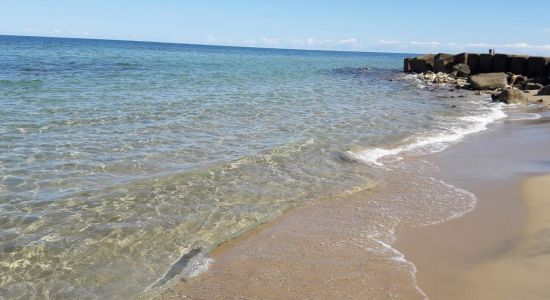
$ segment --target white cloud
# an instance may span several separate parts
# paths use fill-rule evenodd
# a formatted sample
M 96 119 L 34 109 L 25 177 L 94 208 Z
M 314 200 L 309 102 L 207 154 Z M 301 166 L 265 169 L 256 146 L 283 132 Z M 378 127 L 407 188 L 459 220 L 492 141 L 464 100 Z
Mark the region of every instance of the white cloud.
M 377 41 L 378 44 L 385 45 L 395 45 L 402 44 L 402 42 L 397 40 L 381 40 Z
M 217 43 L 217 39 L 211 35 L 209 35 L 205 37 L 205 42 L 210 44 Z
M 376 49 L 384 51 L 391 49 L 399 49 L 399 51 L 411 51 L 444 52 L 449 52 L 480 51 L 484 52 L 490 48 L 494 49 L 498 52 L 505 53 L 503 52 L 519 54 L 519 53 L 535 55 L 548 55 L 550 50 L 550 44 L 545 44 L 539 45 L 522 42 L 504 43 L 500 44 L 494 43 L 484 43 L 480 42 L 459 44 L 454 42 L 448 42 L 434 41 L 428 42 L 412 40 L 407 42 L 395 40 L 377 40 L 372 46 Z
M 271 46 L 276 46 L 280 43 L 279 42 L 277 38 L 271 38 L 265 37 L 261 39 L 261 42 L 266 45 Z
M 303 39 L 297 39 L 291 40 L 288 44 L 284 43 L 279 44 L 287 45 L 291 47 L 302 48 L 327 49 L 341 49 L 353 47 L 356 47 L 359 41 L 355 38 L 350 38 L 337 40 L 329 39 L 324 39 L 324 40 L 311 37 Z
M 344 39 L 337 42 L 337 44 L 342 45 L 352 45 L 357 43 L 358 41 L 358 40 L 354 38 L 350 38 L 348 39 Z
M 514 49 L 518 50 L 529 49 L 533 49 L 550 50 L 550 44 L 542 45 L 536 45 L 523 42 L 518 42 L 516 43 L 497 44 L 481 43 L 470 43 L 465 45 L 466 47 L 473 48 L 495 48 Z
M 318 43 L 318 41 L 316 39 L 312 38 L 306 38 L 305 43 L 307 44 L 305 45 L 312 46 Z
M 440 46 L 441 44 L 442 43 L 434 41 L 432 42 L 427 42 L 413 41 L 408 42 L 412 45 L 427 46 Z
M 251 46 L 252 45 L 256 45 L 257 41 L 254 39 L 246 39 L 241 42 L 245 45 Z

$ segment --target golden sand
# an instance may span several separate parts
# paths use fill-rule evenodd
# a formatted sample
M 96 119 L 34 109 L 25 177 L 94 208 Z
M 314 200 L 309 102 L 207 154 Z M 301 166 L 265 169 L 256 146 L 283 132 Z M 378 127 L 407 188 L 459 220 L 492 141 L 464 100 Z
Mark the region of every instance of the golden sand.
M 527 221 L 517 244 L 507 253 L 495 260 L 480 265 L 465 274 L 469 291 L 470 299 L 550 299 L 550 176 L 528 178 L 523 185 L 524 200 L 527 208 Z

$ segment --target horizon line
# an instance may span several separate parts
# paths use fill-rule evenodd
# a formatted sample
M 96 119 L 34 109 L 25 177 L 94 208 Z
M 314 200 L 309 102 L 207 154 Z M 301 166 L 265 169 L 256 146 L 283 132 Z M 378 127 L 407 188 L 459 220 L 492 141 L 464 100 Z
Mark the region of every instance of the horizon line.
M 16 34 L 4 34 L 0 33 L 0 36 L 13 37 L 41 38 L 64 39 L 88 40 L 105 41 L 125 42 L 146 43 L 152 43 L 176 45 L 203 46 L 218 47 L 241 48 L 253 49 L 276 50 L 310 51 L 323 52 L 335 52 L 358 53 L 367 53 L 408 54 L 417 55 L 426 54 L 430 53 L 396 52 L 387 51 L 389 52 L 361 50 L 338 50 L 316 49 L 287 48 L 252 46 L 229 45 L 217 44 L 202 44 L 179 42 L 156 41 L 146 40 L 117 39 L 107 38 L 81 37 L 53 36 L 26 35 Z

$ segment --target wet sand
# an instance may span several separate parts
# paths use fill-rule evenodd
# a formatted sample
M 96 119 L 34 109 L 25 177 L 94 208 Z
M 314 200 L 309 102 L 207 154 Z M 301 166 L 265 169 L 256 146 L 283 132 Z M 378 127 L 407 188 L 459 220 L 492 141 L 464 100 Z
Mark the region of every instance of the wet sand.
M 161 299 L 333 299 L 337 298 L 352 299 L 391 299 L 395 298 L 424 299 L 424 295 L 414 285 L 414 278 L 408 270 L 400 270 L 395 268 L 396 261 L 370 254 L 369 248 L 378 246 L 362 234 L 363 227 L 370 212 L 362 208 L 364 199 L 375 197 L 376 192 L 366 192 L 345 198 L 327 201 L 317 201 L 292 210 L 275 220 L 259 227 L 238 238 L 225 243 L 212 252 L 215 261 L 207 272 L 186 282 L 182 282 L 162 295 Z
M 526 91 L 526 95 L 529 102 L 532 103 L 538 103 L 543 105 L 548 108 L 549 106 L 550 108 L 550 96 L 548 95 L 538 95 L 539 90 L 533 90 L 529 91 Z
M 550 268 L 531 269 L 547 260 L 546 256 L 529 254 L 536 244 L 543 253 L 550 250 L 550 245 L 541 244 L 537 234 L 550 232 L 541 222 L 548 214 L 539 207 L 546 201 L 539 197 L 548 190 L 533 190 L 541 186 L 540 179 L 529 180 L 524 184 L 528 192 L 523 203 L 522 182 L 535 174 L 550 172 L 550 164 L 545 154 L 550 152 L 550 124 L 548 118 L 529 121 L 509 121 L 495 125 L 491 132 L 475 135 L 441 153 L 406 160 L 427 160 L 440 167 L 439 174 L 446 182 L 475 193 L 479 202 L 473 211 L 458 219 L 435 225 L 418 227 L 398 226 L 398 240 L 394 249 L 371 237 L 371 225 L 387 219 L 371 214 L 378 199 L 386 201 L 397 195 L 414 195 L 425 186 L 402 184 L 416 180 L 416 175 L 382 178 L 383 185 L 373 190 L 365 190 L 333 199 L 322 199 L 294 209 L 238 238 L 223 244 L 212 253 L 214 261 L 207 272 L 169 289 L 158 298 L 167 299 L 425 299 L 514 299 L 521 295 L 531 300 L 547 294 L 550 288 L 543 284 L 544 278 L 550 278 Z M 376 254 L 375 248 L 386 249 L 386 253 Z M 509 289 L 496 289 L 502 285 L 508 285 Z M 418 199 L 398 204 L 415 203 Z
M 471 190 L 478 198 L 478 204 L 475 210 L 461 218 L 433 226 L 410 229 L 402 233 L 396 245 L 418 268 L 417 280 L 424 291 L 433 299 L 550 299 L 550 269 L 548 258 L 550 251 L 550 183 L 548 177 L 530 177 L 550 172 L 550 139 L 550 121 L 547 117 L 538 120 L 526 121 L 507 121 L 494 131 L 469 138 L 468 140 L 430 158 L 441 167 L 443 177 L 448 183 Z

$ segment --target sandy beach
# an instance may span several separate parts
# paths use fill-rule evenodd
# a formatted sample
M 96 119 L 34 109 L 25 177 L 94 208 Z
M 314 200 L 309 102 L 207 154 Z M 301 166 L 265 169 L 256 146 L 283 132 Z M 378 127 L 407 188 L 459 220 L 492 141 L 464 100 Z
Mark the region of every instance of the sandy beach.
M 449 183 L 472 192 L 477 196 L 477 206 L 473 211 L 460 218 L 430 226 L 400 226 L 393 258 L 378 257 L 369 251 L 371 240 L 361 238 L 361 228 L 370 224 L 369 203 L 388 198 L 391 190 L 400 193 L 408 192 L 412 198 L 418 191 L 410 186 L 404 191 L 406 178 L 384 178 L 384 186 L 335 199 L 316 201 L 291 211 L 273 221 L 219 247 L 213 254 L 214 262 L 206 273 L 179 284 L 165 292 L 161 298 L 220 299 L 331 299 L 338 297 L 349 299 L 504 299 L 547 299 L 550 291 L 544 280 L 550 276 L 547 239 L 540 239 L 550 227 L 547 198 L 549 177 L 530 177 L 548 172 L 549 166 L 545 156 L 550 149 L 550 142 L 544 141 L 550 129 L 547 116 L 536 120 L 511 120 L 497 124 L 488 132 L 475 135 L 441 153 L 418 157 L 408 157 L 408 161 L 425 160 L 438 166 L 436 173 Z M 409 268 L 394 267 L 399 258 L 409 262 Z
M 545 137 L 549 134 L 548 117 L 536 120 L 506 121 L 494 131 L 475 136 L 445 152 L 434 155 L 430 159 L 441 166 L 442 174 L 446 181 L 472 191 L 478 198 L 478 204 L 475 210 L 461 218 L 438 225 L 412 229 L 402 233 L 396 245 L 418 267 L 417 277 L 420 285 L 432 299 L 547 299 L 550 291 L 541 281 L 548 277 L 548 268 L 531 267 L 535 265 L 543 266 L 547 258 L 542 255 L 531 255 L 529 247 L 536 245 L 543 249 L 544 239 L 533 239 L 535 229 L 544 232 L 548 225 L 543 216 L 548 215 L 547 177 L 535 177 L 550 171 L 546 154 L 550 149 L 550 144 Z

